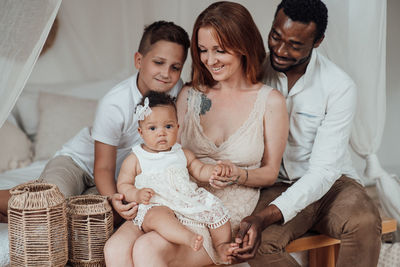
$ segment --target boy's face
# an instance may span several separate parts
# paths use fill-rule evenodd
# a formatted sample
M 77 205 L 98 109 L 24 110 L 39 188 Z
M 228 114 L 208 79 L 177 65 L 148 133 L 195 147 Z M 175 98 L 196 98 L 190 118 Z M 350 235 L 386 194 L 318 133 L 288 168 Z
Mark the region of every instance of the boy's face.
M 140 126 L 138 130 L 140 134 L 143 139 L 145 144 L 144 149 L 150 152 L 154 152 L 169 151 L 176 142 L 178 133 L 179 126 L 177 121 L 176 112 L 173 106 L 160 106 L 152 107 L 150 115 L 146 116 L 144 120 L 140 122 Z
M 139 75 L 137 83 L 140 92 L 144 95 L 151 90 L 161 92 L 166 92 L 173 88 L 173 87 L 179 80 L 185 59 L 185 55 L 183 46 L 172 42 L 162 40 L 155 43 L 148 52 L 144 55 L 138 52 L 135 53 L 135 66 L 139 71 Z

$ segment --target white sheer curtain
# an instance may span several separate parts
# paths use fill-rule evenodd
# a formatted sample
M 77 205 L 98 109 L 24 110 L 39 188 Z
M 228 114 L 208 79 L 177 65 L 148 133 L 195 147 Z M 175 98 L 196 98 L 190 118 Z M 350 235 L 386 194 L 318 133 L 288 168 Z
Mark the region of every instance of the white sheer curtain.
M 28 78 L 37 59 L 56 15 L 62 0 L 20 0 L 16 1 L 10 0 L 0 0 L 0 34 L 1 38 L 0 43 L 0 128 L 4 122 L 15 103 L 23 88 Z
M 348 73 L 349 73 L 356 83 L 358 88 L 358 97 L 357 112 L 354 122 L 354 126 L 351 138 L 351 145 L 354 151 L 366 161 L 366 165 L 363 178 L 371 180 L 376 179 L 376 185 L 382 208 L 386 214 L 400 222 L 400 179 L 395 175 L 387 173 L 381 166 L 376 154 L 381 144 L 384 129 L 386 114 L 386 27 L 387 1 L 375 0 L 357 0 L 342 2 L 340 6 L 333 0 L 326 1 L 329 10 L 330 20 L 328 27 L 327 37 L 322 46 L 322 50 Z M 400 234 L 397 230 L 396 240 L 400 242 Z M 334 16 L 340 20 L 332 18 Z
M 376 153 L 379 148 L 383 135 L 386 113 L 386 1 L 376 0 L 356 0 L 343 2 L 339 5 L 333 0 L 326 1 L 330 15 L 326 40 L 323 43 L 321 48 L 330 58 L 344 69 L 356 82 L 358 89 L 357 113 L 351 138 L 351 144 L 354 151 L 360 156 L 366 160 L 366 168 L 364 174 L 366 178 L 377 178 L 382 172 Z

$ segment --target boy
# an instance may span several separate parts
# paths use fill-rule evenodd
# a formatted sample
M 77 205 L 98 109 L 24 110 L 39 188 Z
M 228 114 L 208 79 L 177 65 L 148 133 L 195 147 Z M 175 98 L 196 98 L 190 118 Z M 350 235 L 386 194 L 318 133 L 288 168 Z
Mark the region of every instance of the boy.
M 80 194 L 87 188 L 95 185 L 100 194 L 112 197 L 113 208 L 125 219 L 131 219 L 136 215 L 137 203 L 122 204 L 123 195 L 117 194 L 115 181 L 123 160 L 128 154 L 132 146 L 136 144 L 141 140 L 137 131 L 138 123 L 134 118 L 134 108 L 140 101 L 143 95 L 152 90 L 163 92 L 169 92 L 173 96 L 177 95 L 182 86 L 180 76 L 190 43 L 189 38 L 185 30 L 171 22 L 159 21 L 146 27 L 141 40 L 138 51 L 135 55 L 135 66 L 138 70 L 138 73 L 117 85 L 103 97 L 98 106 L 93 126 L 82 129 L 78 134 L 65 144 L 61 150 L 56 153 L 54 158 L 49 161 L 41 175 L 40 180 L 57 185 L 62 193 L 67 197 Z M 8 190 L 0 190 L 0 212 L 7 215 L 7 203 L 10 195 Z

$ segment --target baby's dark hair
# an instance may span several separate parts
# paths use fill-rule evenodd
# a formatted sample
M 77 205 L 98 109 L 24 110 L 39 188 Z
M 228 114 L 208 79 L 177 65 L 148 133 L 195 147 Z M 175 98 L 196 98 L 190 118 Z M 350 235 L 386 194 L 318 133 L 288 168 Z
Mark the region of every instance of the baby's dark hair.
M 275 13 L 275 17 L 280 9 L 283 9 L 283 11 L 291 20 L 295 21 L 299 21 L 303 23 L 307 23 L 314 22 L 316 25 L 316 30 L 315 35 L 314 42 L 318 41 L 320 38 L 324 36 L 328 21 L 328 11 L 326 5 L 320 0 L 283 0 L 278 6 Z
M 143 98 L 139 104 L 143 106 L 144 104 L 145 99 L 148 98 L 149 100 L 149 106 L 150 108 L 160 106 L 172 106 L 176 112 L 176 107 L 175 103 L 176 99 L 175 97 L 172 97 L 168 94 L 164 92 L 149 91 L 146 95 L 143 96 Z
M 186 31 L 181 27 L 171 22 L 161 20 L 153 23 L 145 27 L 142 37 L 140 42 L 138 51 L 143 55 L 144 55 L 151 49 L 152 45 L 161 40 L 167 41 L 179 44 L 179 45 L 183 46 L 184 50 L 184 57 L 186 60 L 187 53 L 190 46 L 190 42 L 189 37 Z

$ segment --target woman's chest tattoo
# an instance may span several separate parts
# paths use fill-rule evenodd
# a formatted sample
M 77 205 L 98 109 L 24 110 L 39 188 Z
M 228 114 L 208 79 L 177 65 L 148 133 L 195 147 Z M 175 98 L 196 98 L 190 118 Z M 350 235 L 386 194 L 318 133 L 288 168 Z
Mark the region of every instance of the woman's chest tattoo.
M 206 112 L 210 110 L 212 102 L 211 103 L 211 99 L 208 98 L 205 94 L 201 94 L 200 112 L 200 115 L 204 115 Z

